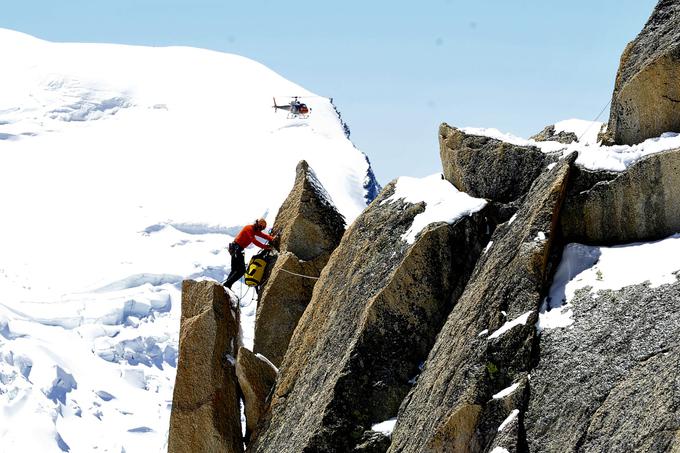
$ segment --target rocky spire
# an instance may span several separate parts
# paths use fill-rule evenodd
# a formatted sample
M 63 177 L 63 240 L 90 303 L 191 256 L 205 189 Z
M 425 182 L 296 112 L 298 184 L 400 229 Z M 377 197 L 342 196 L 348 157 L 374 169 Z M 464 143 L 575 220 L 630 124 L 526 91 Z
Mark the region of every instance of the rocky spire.
M 296 179 L 293 188 L 279 210 L 273 228 L 280 234 L 279 245 L 280 254 L 271 265 L 271 270 L 262 289 L 258 304 L 255 329 L 254 351 L 267 357 L 275 366 L 279 366 L 287 349 L 290 338 L 311 297 L 316 281 L 334 249 L 337 247 L 344 233 L 345 220 L 335 207 L 330 197 L 306 161 L 301 161 L 296 167 Z
M 605 138 L 618 144 L 635 144 L 669 131 L 680 132 L 680 53 L 680 3 L 675 0 L 660 0 L 639 35 L 623 51 L 612 97 L 608 129 Z

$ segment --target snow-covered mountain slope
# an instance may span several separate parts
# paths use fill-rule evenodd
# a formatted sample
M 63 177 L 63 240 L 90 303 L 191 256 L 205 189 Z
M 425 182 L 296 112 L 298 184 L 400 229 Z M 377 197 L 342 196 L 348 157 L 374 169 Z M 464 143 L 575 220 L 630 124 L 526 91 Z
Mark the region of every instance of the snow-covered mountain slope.
M 0 425 L 2 451 L 76 451 L 146 452 L 164 450 L 175 370 L 180 306 L 179 284 L 184 277 L 223 279 L 230 263 L 226 246 L 239 227 L 263 215 L 271 221 L 293 184 L 297 161 L 306 159 L 349 224 L 364 208 L 368 197 L 378 188 L 366 157 L 348 139 L 332 104 L 244 57 L 191 48 L 152 48 L 115 45 L 50 43 L 13 31 L 0 29 L 1 66 L 0 77 Z M 292 119 L 272 108 L 272 97 L 283 103 L 291 95 L 310 96 L 303 100 L 313 109 L 309 119 Z M 255 309 L 254 303 L 244 307 L 246 322 Z

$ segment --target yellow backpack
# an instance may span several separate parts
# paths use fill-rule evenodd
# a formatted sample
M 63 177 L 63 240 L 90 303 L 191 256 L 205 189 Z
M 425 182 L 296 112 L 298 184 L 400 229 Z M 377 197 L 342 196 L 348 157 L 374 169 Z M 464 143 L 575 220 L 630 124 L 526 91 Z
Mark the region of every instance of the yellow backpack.
M 247 270 L 245 274 L 245 281 L 246 285 L 251 286 L 260 286 L 262 282 L 267 262 L 262 256 L 256 255 L 251 258 L 251 259 L 247 267 Z

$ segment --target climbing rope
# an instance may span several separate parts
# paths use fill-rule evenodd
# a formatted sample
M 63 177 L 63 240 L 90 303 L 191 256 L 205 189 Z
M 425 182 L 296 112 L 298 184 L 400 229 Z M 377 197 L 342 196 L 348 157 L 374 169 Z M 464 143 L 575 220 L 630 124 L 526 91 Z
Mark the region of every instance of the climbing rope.
M 239 307 L 244 308 L 245 308 L 249 307 L 252 303 L 255 297 L 255 293 L 252 294 L 250 302 L 245 305 L 241 304 L 242 300 L 246 298 L 252 288 L 252 287 L 248 286 L 248 288 L 244 294 L 242 290 L 244 285 L 244 281 L 243 276 L 240 280 L 239 290 L 238 303 Z
M 594 123 L 598 121 L 598 120 L 607 108 L 612 103 L 611 98 L 605 105 L 600 112 L 596 117 L 581 135 L 582 136 L 578 137 L 577 142 L 580 142 L 582 138 L 583 138 L 593 125 Z
M 239 287 L 239 295 L 237 296 L 238 302 L 238 306 L 241 308 L 247 308 L 252 304 L 256 297 L 256 290 L 252 293 L 250 302 L 244 305 L 242 302 L 247 296 L 252 288 L 250 285 L 244 294 L 243 292 L 244 280 L 241 276 Z M 280 269 L 280 270 L 289 274 L 303 278 L 314 280 L 318 280 L 319 277 L 310 276 L 297 273 L 284 269 Z
M 241 308 L 246 308 L 250 306 L 253 302 L 255 300 L 256 292 L 257 291 L 253 291 L 251 297 L 250 301 L 246 304 L 245 305 L 240 302 L 242 301 L 239 301 L 239 304 Z M 252 288 L 253 287 L 249 287 L 245 294 L 244 294 L 243 298 L 244 300 L 249 293 Z
M 280 269 L 281 271 L 297 276 L 304 278 L 310 279 L 317 280 L 320 278 L 301 274 L 289 271 L 285 269 Z

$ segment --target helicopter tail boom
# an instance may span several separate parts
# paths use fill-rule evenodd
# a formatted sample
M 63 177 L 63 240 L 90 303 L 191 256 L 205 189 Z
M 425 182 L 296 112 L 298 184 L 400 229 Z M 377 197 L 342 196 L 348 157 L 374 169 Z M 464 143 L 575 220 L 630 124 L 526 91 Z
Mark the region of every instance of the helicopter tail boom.
M 273 96 L 273 99 L 274 105 L 272 106 L 275 110 L 280 109 L 286 110 L 290 110 L 290 105 L 278 105 L 276 102 L 275 98 Z

